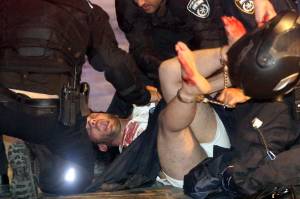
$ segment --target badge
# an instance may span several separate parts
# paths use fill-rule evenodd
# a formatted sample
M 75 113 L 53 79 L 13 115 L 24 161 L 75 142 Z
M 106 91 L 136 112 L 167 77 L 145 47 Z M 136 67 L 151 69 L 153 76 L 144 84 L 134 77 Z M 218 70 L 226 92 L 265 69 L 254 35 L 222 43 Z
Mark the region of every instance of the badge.
M 200 18 L 207 18 L 209 16 L 210 12 L 210 6 L 207 0 L 190 0 L 187 6 L 187 10 L 196 16 Z
M 238 9 L 247 14 L 254 14 L 254 4 L 253 0 L 235 0 L 235 4 L 238 8 Z

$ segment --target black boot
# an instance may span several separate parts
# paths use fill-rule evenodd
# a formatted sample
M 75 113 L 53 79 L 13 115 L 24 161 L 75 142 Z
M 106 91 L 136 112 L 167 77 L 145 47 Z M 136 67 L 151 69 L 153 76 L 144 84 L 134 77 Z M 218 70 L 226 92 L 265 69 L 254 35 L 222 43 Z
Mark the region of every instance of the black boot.
M 37 199 L 38 197 L 38 191 L 32 171 L 32 164 L 29 149 L 26 147 L 25 143 L 15 143 L 10 146 L 9 145 L 8 154 L 8 160 L 11 167 L 13 171 L 13 175 L 11 183 L 11 190 L 12 198 L 15 199 Z
M 9 183 L 9 179 L 7 175 L 5 174 L 3 175 L 1 175 L 0 182 L 0 198 L 5 197 L 9 197 L 10 195 Z

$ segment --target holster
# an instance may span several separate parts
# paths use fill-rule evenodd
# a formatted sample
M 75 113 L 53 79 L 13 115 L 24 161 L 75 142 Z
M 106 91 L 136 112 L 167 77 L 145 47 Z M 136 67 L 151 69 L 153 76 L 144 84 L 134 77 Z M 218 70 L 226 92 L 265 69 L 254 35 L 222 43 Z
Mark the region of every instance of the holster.
M 82 82 L 77 90 L 73 88 L 65 85 L 62 89 L 58 104 L 58 99 L 32 99 L 27 96 L 20 94 L 18 94 L 0 85 L 0 103 L 6 104 L 14 102 L 18 109 L 25 111 L 30 114 L 39 115 L 47 114 L 52 113 L 56 113 L 58 109 L 58 119 L 63 125 L 68 126 L 72 126 L 76 124 L 76 119 L 79 113 L 82 116 L 86 116 L 90 113 L 90 109 L 88 108 L 89 90 L 89 86 L 87 82 Z
M 76 124 L 76 119 L 79 113 L 82 116 L 87 116 L 90 112 L 88 105 L 89 89 L 89 85 L 85 82 L 84 82 L 80 84 L 80 88 L 76 89 L 73 88 L 69 86 L 64 86 L 61 93 L 60 98 L 59 114 L 58 119 L 63 125 L 68 126 L 72 126 Z

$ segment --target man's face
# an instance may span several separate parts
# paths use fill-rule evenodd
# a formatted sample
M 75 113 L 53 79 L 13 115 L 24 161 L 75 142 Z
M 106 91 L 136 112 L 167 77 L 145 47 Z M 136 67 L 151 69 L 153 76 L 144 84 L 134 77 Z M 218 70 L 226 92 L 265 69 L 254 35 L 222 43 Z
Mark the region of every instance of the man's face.
M 138 6 L 139 7 L 143 9 L 144 11 L 145 12 L 149 14 L 154 13 L 157 11 L 160 6 L 160 5 L 162 1 L 163 0 L 134 0 L 134 1 Z
M 105 113 L 91 113 L 87 119 L 87 123 L 86 126 L 88 134 L 92 142 L 99 144 L 102 144 L 111 145 L 114 140 L 120 133 L 121 128 L 119 119 L 116 117 L 112 115 Z

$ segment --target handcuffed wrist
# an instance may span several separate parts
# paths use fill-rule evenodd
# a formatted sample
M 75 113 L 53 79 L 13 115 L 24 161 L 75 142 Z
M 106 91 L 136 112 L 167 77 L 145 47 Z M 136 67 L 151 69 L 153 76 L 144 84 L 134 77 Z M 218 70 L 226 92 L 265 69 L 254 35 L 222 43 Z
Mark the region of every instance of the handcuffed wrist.
M 219 57 L 220 65 L 222 66 L 226 65 L 227 61 L 227 53 L 229 46 L 222 46 L 220 49 L 219 53 Z
M 176 97 L 180 102 L 188 104 L 190 103 L 194 103 L 198 100 L 195 100 L 198 98 L 194 97 L 190 97 L 182 95 L 182 89 L 179 89 L 177 92 L 177 93 Z

